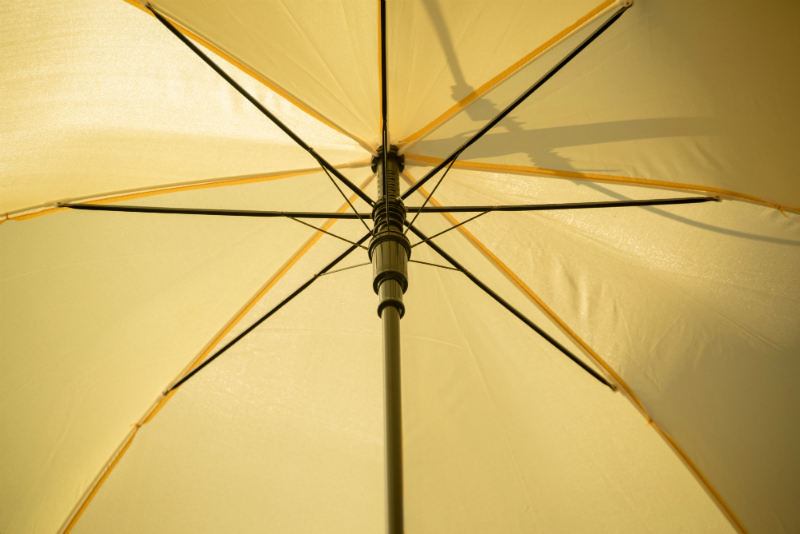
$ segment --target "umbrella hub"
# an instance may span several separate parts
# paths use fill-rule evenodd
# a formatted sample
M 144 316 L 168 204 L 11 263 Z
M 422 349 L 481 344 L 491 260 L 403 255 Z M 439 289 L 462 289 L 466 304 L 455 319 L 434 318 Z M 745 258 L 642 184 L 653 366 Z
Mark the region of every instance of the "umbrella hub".
M 374 224 L 373 236 L 369 246 L 369 253 L 373 266 L 373 289 L 379 297 L 378 314 L 387 306 L 392 306 L 398 310 L 401 318 L 404 314 L 403 295 L 408 286 L 407 263 L 410 256 L 410 244 L 408 239 L 403 233 L 406 209 L 400 197 L 399 184 L 399 176 L 404 167 L 404 157 L 397 155 L 397 147 L 391 146 L 386 156 L 384 170 L 384 156 L 382 146 L 372 162 L 372 168 L 378 175 L 378 198 L 372 213 Z

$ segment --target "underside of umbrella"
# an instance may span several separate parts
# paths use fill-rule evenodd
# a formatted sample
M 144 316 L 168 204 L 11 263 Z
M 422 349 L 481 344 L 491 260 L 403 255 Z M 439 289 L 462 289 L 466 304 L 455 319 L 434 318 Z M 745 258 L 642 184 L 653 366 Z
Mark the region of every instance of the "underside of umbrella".
M 678 2 L 673 0 L 529 2 L 384 1 L 203 3 L 169 0 L 148 4 L 83 0 L 77 2 L 11 2 L 2 8 L 2 133 L 0 264 L 2 371 L 0 375 L 0 532 L 91 533 L 112 532 L 793 532 L 800 528 L 798 353 L 800 346 L 800 192 L 796 180 L 799 107 L 796 102 L 799 6 L 784 2 Z

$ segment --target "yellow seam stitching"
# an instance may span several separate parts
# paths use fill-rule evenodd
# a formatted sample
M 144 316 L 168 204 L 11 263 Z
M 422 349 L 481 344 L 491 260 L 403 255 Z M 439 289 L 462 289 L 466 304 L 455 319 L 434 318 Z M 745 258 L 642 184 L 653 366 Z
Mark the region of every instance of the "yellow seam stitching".
M 66 527 L 63 534 L 69 534 L 80 517 L 81 517 L 89 503 L 93 499 L 95 495 L 132 443 L 134 438 L 138 432 L 140 426 L 136 426 L 122 448 L 105 470 L 86 498 L 83 503 L 72 518 Z
M 664 431 L 657 423 L 652 422 L 653 428 L 663 436 L 690 469 L 706 488 L 712 497 L 723 510 L 723 511 L 739 530 L 743 534 L 747 534 L 747 530 L 738 518 L 695 464 L 669 434 Z

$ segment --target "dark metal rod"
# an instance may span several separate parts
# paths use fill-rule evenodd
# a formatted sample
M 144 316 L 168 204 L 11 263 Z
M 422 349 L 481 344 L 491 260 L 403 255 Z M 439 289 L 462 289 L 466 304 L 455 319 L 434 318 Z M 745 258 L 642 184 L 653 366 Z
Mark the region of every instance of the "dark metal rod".
M 318 227 L 305 222 L 295 217 L 287 216 L 286 217 L 303 225 L 343 241 L 353 245 L 357 246 L 366 250 L 366 247 L 357 243 L 321 228 Z
M 80 210 L 126 212 L 143 213 L 170 214 L 202 215 L 223 216 L 275 218 L 279 217 L 321 219 L 357 219 L 358 215 L 354 213 L 330 212 L 299 212 L 277 211 L 231 210 L 180 208 L 168 208 L 141 206 L 119 205 L 85 204 L 60 204 L 61 207 Z M 362 216 L 369 216 L 362 213 Z
M 671 205 L 700 203 L 713 201 L 720 202 L 718 197 L 689 197 L 682 198 L 613 201 L 578 203 L 552 204 L 508 205 L 486 206 L 434 206 L 423 208 L 422 213 L 492 212 L 499 211 L 513 212 L 524 211 L 544 211 L 625 207 Z M 410 212 L 416 208 L 407 208 Z
M 566 356 L 599 381 L 614 391 L 617 389 L 603 377 L 567 349 L 501 297 L 487 286 L 474 275 L 432 241 L 427 241 L 427 244 L 436 252 L 457 269 L 462 272 L 472 281 L 485 292 L 519 319 L 536 332 Z M 420 239 L 427 240 L 426 236 L 415 227 L 411 226 L 411 231 L 415 233 Z
M 338 178 L 350 189 L 370 205 L 374 205 L 374 201 L 357 186 L 344 176 L 273 114 L 226 73 L 165 18 L 148 3 L 147 7 L 162 24 L 166 27 L 179 39 L 234 88 L 294 141 L 316 159 L 322 167 L 327 169 Z
M 483 136 L 487 132 L 496 125 L 559 71 L 616 21 L 631 6 L 623 6 L 609 19 L 556 65 L 552 68 L 540 79 L 492 120 L 462 145 L 452 154 L 440 163 L 402 195 L 400 199 L 405 199 L 420 187 L 446 165 L 453 161 L 465 150 Z
M 454 268 L 454 267 L 441 265 L 433 263 L 426 262 L 418 260 L 408 260 L 409 263 L 415 263 L 441 268 L 447 270 L 459 271 L 459 269 Z
M 403 507 L 403 444 L 400 347 L 400 315 L 398 309 L 391 305 L 384 308 L 381 313 L 383 328 L 385 424 L 385 446 L 387 505 L 387 534 L 403 534 L 404 530 Z
M 354 206 L 350 200 L 347 196 L 341 189 L 327 169 L 323 168 L 325 173 L 353 211 L 353 212 L 361 222 L 367 231 L 372 231 L 371 230 L 364 220 L 364 218 L 359 214 Z
M 179 387 L 248 334 L 266 320 L 273 315 L 286 304 L 305 290 L 319 278 L 326 273 L 356 249 L 358 245 L 351 245 L 348 249 L 327 265 L 311 278 L 299 287 L 292 293 L 271 309 L 264 315 L 249 327 L 187 374 L 165 392 L 166 394 Z M 359 245 L 369 238 L 372 234 L 368 233 L 357 242 Z
M 389 192 L 387 178 L 389 144 L 388 139 L 388 116 L 387 69 L 386 46 L 386 5 L 385 0 L 380 0 L 380 23 L 381 47 L 380 51 L 381 57 L 381 105 L 382 127 L 383 164 L 382 168 L 383 176 L 383 189 L 385 197 L 385 205 L 387 217 L 389 216 Z M 388 224 L 385 231 L 389 232 L 389 226 Z
M 371 265 L 373 264 L 371 262 L 367 262 L 365 263 L 364 263 L 353 265 L 335 270 L 326 272 L 324 273 L 318 274 L 318 276 L 322 276 L 329 275 L 356 268 Z
M 427 242 L 431 240 L 455 229 L 475 219 L 484 215 L 489 212 L 482 212 L 466 220 L 448 228 L 430 237 L 426 240 L 420 241 L 410 246 L 413 248 Z M 407 226 L 410 228 L 414 221 Z
M 255 210 L 228 210 L 181 208 L 169 208 L 125 205 L 83 204 L 60 204 L 61 207 L 79 210 L 110 211 L 146 213 L 177 214 L 252 217 L 279 217 L 325 219 L 349 219 L 368 218 L 372 215 L 366 213 L 316 212 L 259 211 Z M 716 197 L 690 197 L 665 199 L 616 201 L 581 203 L 484 206 L 427 206 L 422 209 L 409 207 L 409 211 L 418 210 L 422 213 L 451 213 L 509 211 L 535 211 L 647 206 L 698 203 L 721 200 Z
M 417 209 L 415 214 L 405 231 L 404 234 L 407 234 L 408 230 L 413 224 L 419 215 L 423 211 L 426 206 L 428 202 L 444 179 L 452 167 L 455 162 L 455 159 L 453 159 L 439 180 L 431 191 L 426 197 L 422 205 Z

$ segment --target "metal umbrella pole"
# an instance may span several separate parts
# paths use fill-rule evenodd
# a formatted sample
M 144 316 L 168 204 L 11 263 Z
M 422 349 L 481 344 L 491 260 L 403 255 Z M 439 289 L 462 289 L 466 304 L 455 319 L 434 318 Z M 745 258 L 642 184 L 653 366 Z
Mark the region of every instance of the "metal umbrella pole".
M 408 286 L 407 265 L 411 250 L 409 241 L 403 233 L 406 210 L 400 197 L 399 180 L 402 164 L 397 154 L 397 148 L 389 146 L 388 123 L 387 43 L 385 0 L 380 0 L 381 131 L 382 143 L 377 155 L 373 160 L 373 169 L 378 174 L 378 198 L 373 207 L 373 237 L 369 246 L 369 254 L 373 267 L 373 288 L 379 297 L 378 313 L 382 320 L 384 368 L 386 501 L 386 534 L 402 534 L 404 530 L 401 372 L 400 357 L 400 320 L 404 314 L 403 295 Z
M 402 169 L 402 157 L 398 157 L 396 147 L 391 147 L 386 154 L 382 148 L 372 163 L 378 175 L 378 190 L 379 196 L 372 213 L 374 224 L 373 237 L 369 246 L 369 253 L 373 268 L 373 288 L 379 298 L 378 313 L 382 320 L 383 333 L 385 421 L 386 497 L 387 501 L 387 533 L 392 534 L 401 534 L 403 530 L 403 476 L 400 329 L 400 320 L 404 314 L 403 295 L 408 286 L 407 265 L 410 255 L 410 242 L 403 232 L 406 209 L 399 197 L 399 176 Z

